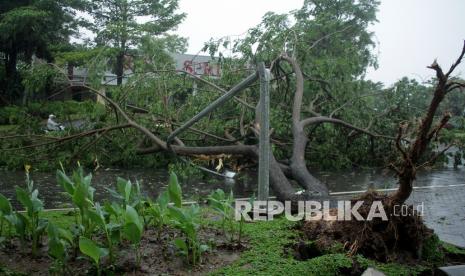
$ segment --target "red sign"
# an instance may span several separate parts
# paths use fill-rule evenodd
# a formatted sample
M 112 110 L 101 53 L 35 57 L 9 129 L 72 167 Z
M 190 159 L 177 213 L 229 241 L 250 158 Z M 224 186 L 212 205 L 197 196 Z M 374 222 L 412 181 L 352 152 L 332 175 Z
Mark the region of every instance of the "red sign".
M 198 75 L 202 75 L 219 77 L 220 75 L 220 69 L 219 65 L 215 63 L 205 62 L 194 62 L 191 60 L 187 60 L 183 62 L 184 66 L 183 70 L 192 74 Z

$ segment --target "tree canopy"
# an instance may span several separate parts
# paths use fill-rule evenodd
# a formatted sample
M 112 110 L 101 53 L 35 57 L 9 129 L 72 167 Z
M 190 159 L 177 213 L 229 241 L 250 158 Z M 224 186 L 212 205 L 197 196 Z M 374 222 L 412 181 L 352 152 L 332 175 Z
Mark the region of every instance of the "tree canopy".
M 98 45 L 108 45 L 118 50 L 116 61 L 115 72 L 117 76 L 118 84 L 122 83 L 124 67 L 124 57 L 130 48 L 140 45 L 143 38 L 147 36 L 157 36 L 175 28 L 185 17 L 185 13 L 176 13 L 178 6 L 178 0 L 97 0 L 90 3 L 88 12 L 93 16 L 94 24 L 91 29 L 95 32 L 96 36 L 95 40 Z
M 77 32 L 78 27 L 80 20 L 76 15 L 76 9 L 83 9 L 83 2 L 76 0 L 63 1 L 51 0 L 33 0 L 11 1 L 1 0 L 0 5 L 0 52 L 4 53 L 6 58 L 5 63 L 4 75 L 1 79 L 2 83 L 2 89 L 1 94 L 7 94 L 6 97 L 12 99 L 21 95 L 20 78 L 17 73 L 18 58 L 25 62 L 26 64 L 30 64 L 33 55 L 51 62 L 53 58 L 50 50 L 60 44 L 68 44 L 70 36 Z

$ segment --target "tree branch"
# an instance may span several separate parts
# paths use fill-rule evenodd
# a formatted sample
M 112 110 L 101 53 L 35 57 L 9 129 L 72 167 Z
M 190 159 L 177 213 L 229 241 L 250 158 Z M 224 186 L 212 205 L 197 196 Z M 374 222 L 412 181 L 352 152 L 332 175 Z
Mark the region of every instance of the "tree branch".
M 97 129 L 68 136 L 64 137 L 59 137 L 59 138 L 52 141 L 36 144 L 26 146 L 22 147 L 3 149 L 3 151 L 10 151 L 26 149 L 34 148 L 44 146 L 60 143 L 71 140 L 88 136 L 103 132 L 107 132 L 113 130 L 131 127 L 131 125 L 129 124 L 122 124 L 120 125 L 119 125 L 108 127 Z
M 301 121 L 302 126 L 305 127 L 309 125 L 315 124 L 326 123 L 330 123 L 340 125 L 353 130 L 364 133 L 370 136 L 378 138 L 383 138 L 392 140 L 396 139 L 394 137 L 373 133 L 367 130 L 353 125 L 342 120 L 323 116 L 318 116 L 320 117 L 313 117 L 307 118 Z
M 446 74 L 446 78 L 448 78 L 450 75 L 461 62 L 464 56 L 465 52 L 465 42 L 464 40 L 464 44 L 460 55 L 454 64 L 453 64 L 449 70 Z

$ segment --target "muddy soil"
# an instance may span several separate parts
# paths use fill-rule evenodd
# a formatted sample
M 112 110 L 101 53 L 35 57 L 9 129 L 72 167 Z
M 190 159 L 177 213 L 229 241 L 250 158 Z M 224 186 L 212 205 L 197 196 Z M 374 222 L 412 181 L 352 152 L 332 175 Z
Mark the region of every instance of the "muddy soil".
M 247 247 L 246 242 L 240 245 L 230 242 L 220 230 L 208 228 L 200 229 L 200 239 L 212 249 L 202 256 L 201 264 L 193 266 L 186 261 L 185 257 L 179 255 L 173 243 L 174 239 L 182 235 L 178 230 L 166 227 L 160 232 L 155 229 L 148 229 L 145 233 L 141 243 L 141 266 L 137 269 L 135 260 L 134 249 L 130 244 L 124 242 L 118 247 L 115 266 L 110 268 L 108 259 L 104 259 L 101 267 L 106 268 L 101 275 L 203 275 L 230 264 L 239 258 L 241 251 Z M 30 249 L 23 249 L 18 240 L 14 239 L 0 248 L 0 267 L 4 267 L 14 272 L 22 273 L 26 275 L 64 275 L 61 270 L 53 270 L 54 263 L 47 253 L 46 241 L 45 238 L 38 257 L 32 257 Z M 68 275 L 97 275 L 96 271 L 90 260 L 80 254 L 76 257 L 70 252 L 70 257 L 66 265 Z
M 385 195 L 372 191 L 364 194 L 359 197 L 352 200 L 352 204 L 358 201 L 363 201 L 363 205 L 357 210 L 365 220 L 358 220 L 352 215 L 351 220 L 339 221 L 327 221 L 323 220 L 313 221 L 308 221 L 303 224 L 301 229 L 305 240 L 315 241 L 318 248 L 323 251 L 328 250 L 336 243 L 342 244 L 345 249 L 352 255 L 359 253 L 369 258 L 384 262 L 390 261 L 414 260 L 421 258 L 423 245 L 433 234 L 433 230 L 429 229 L 424 223 L 421 217 L 416 213 L 412 206 L 405 206 L 407 211 L 406 215 L 398 216 L 388 202 L 389 198 Z M 382 202 L 387 217 L 387 221 L 380 218 L 373 218 L 373 220 L 367 220 L 373 201 L 378 201 Z M 337 215 L 337 209 L 330 209 L 331 215 Z

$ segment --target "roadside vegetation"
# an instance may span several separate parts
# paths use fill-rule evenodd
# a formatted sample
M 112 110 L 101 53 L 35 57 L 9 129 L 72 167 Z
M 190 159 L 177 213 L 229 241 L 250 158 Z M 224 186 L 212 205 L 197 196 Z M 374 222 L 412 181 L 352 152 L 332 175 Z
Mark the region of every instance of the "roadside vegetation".
M 407 122 L 414 127 L 427 107 L 438 79 L 434 78 L 421 83 L 405 77 L 388 87 L 365 79 L 368 67 L 376 67 L 375 42 L 368 27 L 376 21 L 377 1 L 364 1 L 358 4 L 345 0 L 334 3 L 328 0 L 306 1 L 302 8 L 291 14 L 266 13 L 260 24 L 251 28 L 244 37 L 234 40 L 228 37 L 207 42 L 204 49 L 221 68 L 221 78 L 204 77 L 198 78 L 177 71 L 171 53 L 186 53 L 187 39 L 165 33 L 182 21 L 184 14 L 177 12 L 177 1 L 167 1 L 165 6 L 152 7 L 151 16 L 162 15 L 161 20 L 142 24 L 134 24 L 136 9 L 147 12 L 140 3 L 128 9 L 128 16 L 123 18 L 136 29 L 121 26 L 107 18 L 105 14 L 115 14 L 115 21 L 122 16 L 111 1 L 71 1 L 68 8 L 60 11 L 55 0 L 46 0 L 28 5 L 20 3 L 6 5 L 4 13 L 9 15 L 0 24 L 5 32 L 5 41 L 12 37 L 19 40 L 1 44 L 9 47 L 1 49 L 10 59 L 2 60 L 0 100 L 0 166 L 18 170 L 26 163 L 32 163 L 36 169 L 53 171 L 61 162 L 70 167 L 78 160 L 87 168 L 141 166 L 164 169 L 169 164 L 189 168 L 186 164 L 163 151 L 131 127 L 124 126 L 125 121 L 110 103 L 96 103 L 96 92 L 102 91 L 136 122 L 162 139 L 231 87 L 250 74 L 250 65 L 262 60 L 272 70 L 271 117 L 273 153 L 281 164 L 289 163 L 291 153 L 292 121 L 291 117 L 295 83 L 292 66 L 278 58 L 282 56 L 291 56 L 300 67 L 304 79 L 300 113 L 301 118 L 324 116 L 343 121 L 368 133 L 330 123 L 313 124 L 304 130 L 309 140 L 305 152 L 305 164 L 313 170 L 333 170 L 384 166 L 397 158 L 392 140 L 379 138 L 394 135 L 400 122 Z M 255 108 L 258 101 L 258 85 L 252 86 L 180 136 L 179 140 L 192 147 L 241 144 L 254 145 L 257 140 L 254 130 Z M 227 168 L 239 170 L 256 166 L 254 158 L 238 158 L 225 152 L 208 157 L 190 158 L 189 163 L 212 168 L 219 165 L 219 159 Z M 437 114 L 449 111 L 453 117 L 447 127 L 464 132 L 463 116 L 464 94 L 453 92 L 446 98 L 439 108 Z M 69 40 L 76 32 L 78 26 L 100 34 L 95 39 L 81 44 L 72 44 Z M 66 124 L 66 132 L 45 134 L 44 130 L 49 113 L 56 115 L 59 121 Z M 69 70 L 87 69 L 87 80 L 83 83 L 77 83 L 70 79 Z M 102 79 L 107 71 L 116 72 L 118 86 L 107 85 Z M 20 24 L 26 18 L 38 25 L 32 30 Z M 122 64 L 132 70 L 124 76 L 127 82 L 121 84 Z M 74 16 L 78 11 L 88 13 L 93 22 Z M 53 17 L 53 24 L 46 24 L 53 7 L 60 16 Z M 43 36 L 21 35 L 27 32 L 48 34 Z M 200 174 L 199 170 L 187 170 L 186 174 Z M 159 26 L 150 32 L 144 31 L 148 27 Z M 77 121 L 81 127 L 73 129 Z M 26 43 L 31 48 L 20 48 Z M 129 7 L 131 1 L 122 1 Z M 17 63 L 14 68 L 8 61 Z M 119 32 L 110 32 L 115 27 Z M 258 45 L 253 51 L 251 45 Z
M 367 70 L 377 67 L 376 41 L 370 27 L 377 21 L 376 14 L 380 4 L 377 0 L 305 0 L 301 8 L 287 14 L 266 13 L 259 24 L 237 38 L 226 37 L 206 42 L 202 51 L 210 55 L 212 65 L 219 66 L 219 76 L 193 74 L 188 67 L 179 70 L 172 55 L 186 53 L 188 39 L 171 34 L 186 16 L 178 10 L 178 0 L 76 0 L 71 1 L 33 0 L 29 1 L 0 1 L 0 169 L 11 170 L 26 169 L 26 183 L 16 188 L 12 199 L 0 194 L 0 263 L 4 274 L 25 274 L 82 275 L 147 274 L 286 275 L 359 275 L 366 267 L 374 267 L 390 275 L 429 274 L 439 265 L 465 263 L 464 250 L 441 242 L 417 215 L 387 220 L 290 223 L 279 217 L 276 221 L 249 223 L 234 220 L 234 195 L 228 191 L 215 190 L 200 204 L 183 205 L 183 195 L 177 178 L 199 177 L 206 170 L 217 174 L 256 170 L 259 157 L 258 133 L 262 124 L 259 119 L 260 82 L 252 82 L 238 94 L 174 138 L 170 134 L 222 95 L 246 79 L 256 79 L 258 66 L 263 63 L 271 72 L 270 83 L 270 186 L 279 201 L 321 200 L 331 195 L 328 186 L 313 175 L 316 170 L 380 168 L 398 180 L 399 189 L 390 195 L 370 191 L 357 198 L 365 201 L 360 211 L 366 216 L 370 202 L 381 201 L 390 216 L 396 205 L 405 205 L 418 171 L 451 162 L 455 168 L 462 166 L 465 153 L 465 82 L 454 73 L 465 55 L 465 46 L 449 70 L 444 70 L 435 59 L 429 67 L 436 76 L 421 82 L 405 77 L 388 86 L 365 79 Z M 112 167 L 142 167 L 171 172 L 168 184 L 155 198 L 146 197 L 138 182 L 117 178 L 106 200 L 96 201 L 91 172 Z M 40 190 L 29 176 L 31 166 L 37 171 L 56 171 L 57 182 L 72 209 L 54 212 L 47 211 Z M 52 113 L 66 127 L 58 131 L 45 128 Z M 79 37 L 79 31 L 84 29 L 95 35 L 87 39 Z M 73 72 L 85 72 L 85 76 L 76 76 Z
M 214 236 L 221 233 L 216 227 L 210 226 L 205 222 L 206 209 L 194 204 L 189 206 L 182 206 L 182 192 L 176 174 L 172 173 L 166 190 L 155 200 L 146 197 L 141 192 L 138 184 L 119 178 L 117 179 L 115 190 L 112 190 L 113 199 L 102 202 L 95 202 L 93 196 L 95 189 L 92 185 L 92 174 L 83 174 L 83 169 L 80 167 L 69 176 L 62 170 L 57 171 L 58 183 L 74 206 L 67 211 L 45 212 L 39 192 L 26 171 L 26 188 L 16 187 L 16 200 L 22 204 L 17 208 L 13 208 L 10 200 L 0 194 L 1 253 L 0 257 L 2 265 L 6 268 L 26 273 L 21 264 L 9 263 L 8 259 L 25 254 L 39 263 L 46 259 L 42 266 L 34 266 L 38 273 L 50 273 L 58 275 L 96 273 L 94 274 L 140 271 L 148 274 L 157 273 L 168 273 L 170 269 L 177 269 L 173 264 L 160 267 L 147 267 L 147 261 L 154 257 L 163 259 L 155 260 L 161 262 L 171 254 L 174 260 L 179 255 L 183 264 L 180 270 L 202 269 L 200 264 L 210 263 L 204 259 L 218 246 L 225 246 L 237 242 L 236 238 L 242 236 L 242 228 L 236 229 L 231 212 L 225 213 L 217 208 L 207 214 L 213 215 L 218 214 L 229 220 L 230 227 L 221 234 L 230 236 L 218 239 Z M 224 199 L 217 195 L 222 193 L 218 191 L 212 194 L 218 205 Z M 160 256 L 152 256 L 154 250 L 160 250 Z M 207 231 L 213 231 L 210 239 L 206 239 Z M 82 256 L 86 257 L 89 261 L 83 264 Z M 131 266 L 125 267 L 124 261 L 129 262 Z M 239 230 L 237 237 L 233 235 Z
M 316 247 L 314 241 L 305 239 L 301 222 L 291 222 L 282 217 L 269 221 L 248 223 L 234 220 L 233 200 L 221 190 L 217 190 L 207 197 L 206 205 L 194 205 L 186 206 L 182 204 L 182 192 L 175 174 L 171 175 L 167 188 L 155 200 L 148 198 L 141 193 L 137 184 L 120 178 L 116 182 L 113 199 L 100 203 L 93 200 L 92 174 L 84 174 L 81 167 L 69 176 L 62 170 L 57 170 L 57 177 L 63 190 L 75 207 L 67 210 L 55 211 L 43 210 L 39 192 L 26 172 L 26 188 L 17 187 L 16 199 L 22 204 L 14 209 L 9 199 L 0 194 L 0 216 L 1 234 L 0 252 L 1 272 L 7 275 L 42 274 L 61 275 L 65 274 L 82 275 L 88 274 L 105 275 L 135 272 L 139 275 L 158 273 L 184 273 L 195 272 L 216 275 L 280 275 L 284 273 L 314 275 L 352 275 L 363 272 L 367 267 L 373 267 L 389 275 L 423 275 L 431 272 L 438 266 L 465 261 L 465 252 L 457 247 L 440 242 L 436 235 L 430 238 L 421 258 L 412 263 L 397 261 L 379 262 L 359 254 L 353 255 L 341 244 L 335 243 L 327 250 Z

